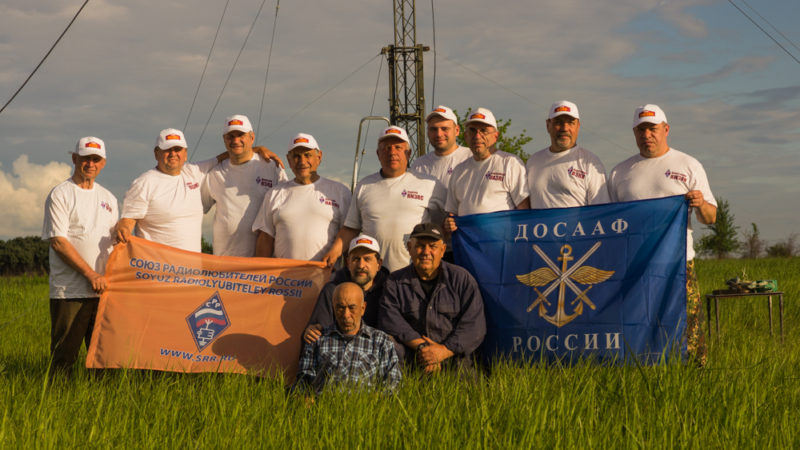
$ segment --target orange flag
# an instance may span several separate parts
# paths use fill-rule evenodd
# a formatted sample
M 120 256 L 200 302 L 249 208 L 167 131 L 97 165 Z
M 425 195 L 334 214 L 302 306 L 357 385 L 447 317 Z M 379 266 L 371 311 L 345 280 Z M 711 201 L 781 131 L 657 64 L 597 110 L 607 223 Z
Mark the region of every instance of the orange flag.
M 116 245 L 105 270 L 110 287 L 101 296 L 93 337 L 87 356 L 87 368 L 130 368 L 185 372 L 221 372 L 250 373 L 261 376 L 282 376 L 287 384 L 293 381 L 297 368 L 303 330 L 312 312 L 317 296 L 330 274 L 324 263 L 267 258 L 224 257 L 184 251 L 131 236 L 129 243 Z

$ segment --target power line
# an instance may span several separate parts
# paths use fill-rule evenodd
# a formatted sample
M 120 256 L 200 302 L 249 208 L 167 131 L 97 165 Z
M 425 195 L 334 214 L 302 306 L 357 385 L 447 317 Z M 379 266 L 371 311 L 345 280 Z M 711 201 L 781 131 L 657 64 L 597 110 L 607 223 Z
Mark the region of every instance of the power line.
M 264 85 L 262 92 L 261 100 L 257 122 L 256 136 L 260 134 L 261 121 L 267 85 L 269 71 L 271 60 L 271 58 L 277 25 L 278 14 L 279 10 L 280 0 L 277 0 L 271 38 L 269 47 L 267 65 L 265 76 Z
M 367 61 L 358 67 L 342 79 L 305 105 L 283 122 L 276 127 L 273 131 L 265 136 L 266 139 L 284 126 L 309 107 L 316 102 L 343 83 L 375 59 L 382 54 L 378 53 Z
M 800 52 L 800 48 L 788 37 L 784 34 L 768 20 L 763 16 L 752 6 L 744 0 L 741 1 L 765 22 L 774 30 L 784 39 L 788 42 L 796 49 Z
M 5 104 L 0 109 L 0 113 L 2 113 L 21 91 L 23 89 L 49 56 L 66 33 L 70 28 L 89 1 L 90 0 L 85 0 L 79 9 L 70 21 L 64 30 L 59 36 L 42 59 L 33 70 L 22 84 Z
M 744 11 L 737 5 L 731 0 L 727 1 L 732 5 L 742 14 L 754 25 L 760 30 L 768 37 L 777 45 L 788 55 L 797 63 L 800 64 L 800 60 L 796 57 L 790 52 L 768 32 L 762 27 Z
M 213 39 L 212 44 L 210 49 L 198 84 L 189 110 L 183 130 L 185 133 L 197 98 L 212 54 L 216 42 L 218 37 L 219 32 L 229 4 L 231 0 L 227 0 L 224 8 Z
M 432 29 L 433 53 L 434 57 L 433 66 L 433 78 L 432 87 L 431 104 L 436 106 L 435 100 L 437 61 L 436 31 L 435 22 L 434 0 L 431 0 L 431 11 Z
M 192 150 L 189 160 L 192 160 L 194 154 L 200 144 L 209 124 L 227 86 L 240 57 L 243 52 L 262 10 L 266 0 L 263 0 L 253 20 L 242 45 L 227 76 L 219 95 L 212 109 L 196 144 Z

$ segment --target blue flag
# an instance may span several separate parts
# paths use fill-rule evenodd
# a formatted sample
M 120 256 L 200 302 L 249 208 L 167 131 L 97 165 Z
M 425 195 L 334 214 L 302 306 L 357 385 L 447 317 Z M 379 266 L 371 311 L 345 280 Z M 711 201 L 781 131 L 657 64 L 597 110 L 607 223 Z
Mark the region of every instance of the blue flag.
M 683 338 L 686 321 L 686 240 L 688 208 L 683 196 L 582 207 L 541 210 L 519 210 L 457 217 L 458 229 L 453 236 L 455 262 L 469 270 L 479 283 L 485 304 L 487 334 L 482 347 L 483 354 L 489 359 L 496 356 L 537 359 L 592 357 L 604 361 L 622 362 L 632 357 L 651 364 L 678 351 L 684 356 L 687 348 Z

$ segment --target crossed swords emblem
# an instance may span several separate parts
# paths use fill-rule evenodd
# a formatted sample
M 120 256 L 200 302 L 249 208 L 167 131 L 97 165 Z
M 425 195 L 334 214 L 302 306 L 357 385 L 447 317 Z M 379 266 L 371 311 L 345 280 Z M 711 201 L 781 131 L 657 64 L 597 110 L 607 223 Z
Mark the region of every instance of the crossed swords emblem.
M 538 297 L 527 308 L 528 313 L 538 306 L 538 315 L 559 328 L 583 313 L 583 305 L 587 304 L 593 311 L 596 307 L 586 294 L 594 285 L 605 281 L 613 275 L 616 271 L 607 271 L 583 265 L 590 256 L 600 247 L 601 243 L 597 242 L 568 269 L 568 262 L 573 260 L 571 246 L 566 244 L 561 247 L 560 256 L 556 259 L 562 262 L 561 268 L 549 258 L 539 246 L 534 244 L 533 249 L 549 267 L 542 267 L 529 273 L 515 276 L 520 282 L 533 288 Z M 571 305 L 576 305 L 572 314 L 566 314 L 565 307 L 565 286 L 574 292 L 577 297 L 571 301 Z M 557 288 L 559 289 L 556 313 L 547 316 L 547 306 L 551 306 L 551 302 L 546 297 Z M 584 291 L 572 281 L 589 286 Z M 536 287 L 550 285 L 543 291 L 539 291 Z

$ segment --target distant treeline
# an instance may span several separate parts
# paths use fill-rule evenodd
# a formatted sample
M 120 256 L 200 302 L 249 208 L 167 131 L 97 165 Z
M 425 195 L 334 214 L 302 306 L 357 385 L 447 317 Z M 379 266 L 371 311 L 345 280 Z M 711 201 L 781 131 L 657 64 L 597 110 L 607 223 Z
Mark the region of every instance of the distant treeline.
M 49 242 L 44 240 L 37 236 L 29 236 L 25 237 L 19 237 L 4 241 L 0 240 L 0 275 L 45 274 L 49 272 L 49 259 L 48 252 Z

